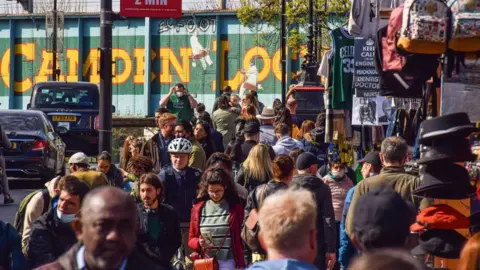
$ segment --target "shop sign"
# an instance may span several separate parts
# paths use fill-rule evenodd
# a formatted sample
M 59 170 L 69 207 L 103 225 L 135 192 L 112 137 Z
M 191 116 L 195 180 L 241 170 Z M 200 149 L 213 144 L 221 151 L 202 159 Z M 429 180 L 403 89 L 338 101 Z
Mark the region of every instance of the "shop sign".
M 380 90 L 380 80 L 379 75 L 376 70 L 375 63 L 375 41 L 371 38 L 356 38 L 354 45 L 354 61 L 355 65 L 354 80 L 354 88 L 357 89 Z
M 137 17 L 166 18 L 178 18 L 182 16 L 182 0 L 120 0 L 120 15 L 127 17 Z

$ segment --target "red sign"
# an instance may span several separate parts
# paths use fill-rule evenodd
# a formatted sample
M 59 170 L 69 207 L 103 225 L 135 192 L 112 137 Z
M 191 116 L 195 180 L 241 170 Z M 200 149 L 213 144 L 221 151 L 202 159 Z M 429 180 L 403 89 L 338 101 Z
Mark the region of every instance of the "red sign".
M 120 15 L 127 17 L 140 17 L 163 18 L 177 18 L 181 17 L 182 13 L 182 0 L 121 0 L 120 5 Z

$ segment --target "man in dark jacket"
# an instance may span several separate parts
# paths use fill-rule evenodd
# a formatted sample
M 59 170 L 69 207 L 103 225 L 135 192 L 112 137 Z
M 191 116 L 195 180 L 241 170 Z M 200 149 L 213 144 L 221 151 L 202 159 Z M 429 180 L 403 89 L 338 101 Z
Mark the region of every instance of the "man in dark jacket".
M 328 148 L 329 144 L 325 143 L 325 130 L 323 127 L 319 127 L 312 130 L 304 136 L 305 138 L 301 141 L 304 151 L 311 153 L 317 157 L 319 168 L 327 164 L 327 156 Z
M 21 270 L 28 269 L 25 260 L 21 247 L 21 239 L 13 226 L 0 220 L 0 269 L 8 269 Z
M 54 270 L 105 269 L 144 270 L 149 269 L 156 270 L 165 269 L 155 263 L 141 252 L 135 249 L 137 221 L 138 219 L 136 207 L 133 199 L 129 194 L 118 188 L 107 186 L 103 186 L 93 190 L 86 196 L 79 219 L 75 220 L 73 227 L 80 242 L 76 244 L 56 261 L 47 265 L 41 266 L 38 270 Z
M 59 183 L 60 194 L 57 207 L 52 209 L 33 223 L 33 228 L 30 239 L 27 260 L 31 267 L 35 268 L 54 261 L 73 246 L 77 241 L 75 234 L 72 228 L 72 223 L 80 210 L 83 199 L 90 189 L 85 183 L 72 176 L 63 176 Z
M 243 132 L 244 132 L 245 140 L 243 144 L 242 145 L 242 153 L 243 159 L 242 163 L 247 158 L 252 148 L 256 145 L 257 145 L 260 137 L 260 126 L 258 122 L 259 121 L 247 121 L 245 124 Z
M 317 230 L 320 235 L 323 231 L 324 238 L 318 237 L 318 254 L 314 264 L 320 269 L 332 269 L 332 268 L 336 261 L 336 236 L 335 219 L 330 188 L 319 178 L 315 176 L 318 168 L 318 162 L 316 157 L 310 153 L 303 153 L 297 158 L 296 166 L 298 173 L 292 180 L 291 186 L 296 187 L 304 188 L 312 192 L 316 201 L 318 214 L 317 223 Z M 327 262 L 325 262 L 325 254 L 327 254 Z
M 151 159 L 154 165 L 154 172 L 158 173 L 162 167 L 171 164 L 170 157 L 168 153 L 167 148 L 169 143 L 174 137 L 174 132 L 175 124 L 178 118 L 173 114 L 169 113 L 165 113 L 157 120 L 157 124 L 161 131 L 148 140 L 142 148 L 140 154 L 147 157 Z
M 181 241 L 180 224 L 176 214 L 172 207 L 160 202 L 164 188 L 158 176 L 151 173 L 141 177 L 139 182 L 140 190 L 140 196 L 143 203 L 137 205 L 140 224 L 140 230 L 137 242 L 145 254 L 162 266 L 167 268 L 171 266 L 170 260 L 181 245 Z
M 159 174 L 160 179 L 164 185 L 165 189 L 164 194 L 165 198 L 164 203 L 172 206 L 181 222 L 189 222 L 191 217 L 191 210 L 193 206 L 193 202 L 196 197 L 196 192 L 201 176 L 201 171 L 195 168 L 188 166 L 189 157 L 192 151 L 192 144 L 187 139 L 181 138 L 177 138 L 172 141 L 169 150 L 173 164 L 162 168 Z

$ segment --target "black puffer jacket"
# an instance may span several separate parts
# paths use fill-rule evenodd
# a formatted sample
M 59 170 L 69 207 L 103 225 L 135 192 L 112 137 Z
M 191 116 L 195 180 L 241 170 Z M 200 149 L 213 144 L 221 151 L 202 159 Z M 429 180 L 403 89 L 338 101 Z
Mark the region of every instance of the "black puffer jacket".
M 140 230 L 138 234 L 137 245 L 142 252 L 163 267 L 168 268 L 170 265 L 170 260 L 181 245 L 181 239 L 180 224 L 177 215 L 172 207 L 164 204 L 159 204 L 158 209 L 152 210 L 146 210 L 142 204 L 138 204 L 137 209 L 139 217 L 139 226 Z M 148 224 L 149 218 L 155 217 L 159 219 L 160 231 L 156 240 L 150 237 L 148 231 Z
M 107 172 L 106 176 L 110 185 L 113 186 L 121 188 L 124 179 L 121 171 L 113 164 L 112 164 L 109 171 Z
M 320 237 L 317 237 L 318 245 L 318 254 L 314 264 L 320 269 L 325 269 L 325 253 L 336 253 L 336 232 L 334 211 L 332 201 L 331 189 L 320 179 L 314 175 L 308 174 L 295 175 L 290 185 L 290 186 L 298 188 L 303 188 L 312 192 L 316 201 L 317 207 L 317 232 Z
M 33 269 L 40 266 L 54 261 L 71 248 L 77 241 L 77 239 L 74 232 L 68 224 L 61 223 L 56 214 L 56 207 L 45 214 L 33 223 L 32 233 L 30 237 L 27 261 L 31 268 Z

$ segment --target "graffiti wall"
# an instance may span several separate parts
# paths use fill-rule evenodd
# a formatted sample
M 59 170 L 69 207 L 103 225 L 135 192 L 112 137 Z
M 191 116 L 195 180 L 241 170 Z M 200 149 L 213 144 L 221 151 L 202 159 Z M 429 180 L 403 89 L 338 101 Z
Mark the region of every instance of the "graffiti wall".
M 240 92 L 253 87 L 258 89 L 261 101 L 270 105 L 274 98 L 280 96 L 281 86 L 279 35 L 265 24 L 249 28 L 240 25 L 234 13 L 211 13 L 202 15 L 187 15 L 177 20 L 130 19 L 115 21 L 113 31 L 113 101 L 119 115 L 138 116 L 152 115 L 158 104 L 161 95 L 166 94 L 171 86 L 176 83 L 184 83 L 191 93 L 196 93 L 198 101 L 206 104 L 208 109 L 212 106 L 217 88 L 229 85 L 236 91 Z M 45 32 L 45 19 L 40 17 L 36 18 L 5 17 L 0 19 L 0 108 L 26 108 L 31 94 L 34 83 L 51 80 L 53 59 Z M 63 49 L 58 58 L 58 65 L 61 71 L 60 80 L 69 82 L 80 81 L 100 82 L 99 70 L 100 66 L 100 33 L 98 16 L 90 16 L 65 17 Z M 298 55 L 289 56 L 288 64 L 292 72 L 298 69 Z

